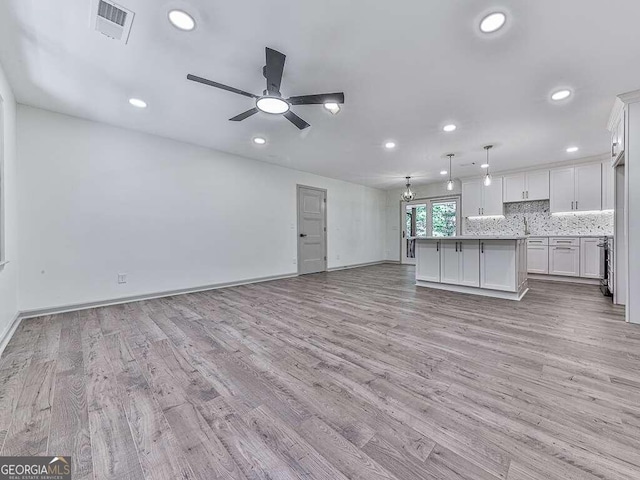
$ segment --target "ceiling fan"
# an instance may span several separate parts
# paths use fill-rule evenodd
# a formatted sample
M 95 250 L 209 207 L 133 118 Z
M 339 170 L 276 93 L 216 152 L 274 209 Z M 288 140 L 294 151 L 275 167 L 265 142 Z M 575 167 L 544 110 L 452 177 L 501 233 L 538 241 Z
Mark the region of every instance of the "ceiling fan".
M 291 106 L 319 104 L 344 104 L 344 93 L 315 94 L 311 95 L 296 96 L 284 99 L 280 92 L 280 88 L 286 56 L 278 51 L 266 47 L 266 64 L 263 68 L 263 74 L 267 82 L 267 87 L 262 96 L 257 95 L 197 76 L 188 73 L 187 79 L 255 99 L 255 107 L 248 110 L 230 119 L 230 121 L 241 121 L 255 114 L 259 111 L 276 115 L 282 115 L 301 130 L 311 126 L 309 124 L 290 110 Z

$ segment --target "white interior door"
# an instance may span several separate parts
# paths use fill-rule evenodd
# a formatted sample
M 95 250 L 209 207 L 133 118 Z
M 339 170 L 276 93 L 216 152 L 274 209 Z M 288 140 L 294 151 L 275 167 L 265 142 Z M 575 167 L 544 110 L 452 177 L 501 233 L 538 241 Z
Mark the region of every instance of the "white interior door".
M 326 257 L 326 191 L 310 187 L 298 186 L 298 273 L 303 274 L 315 273 L 325 271 L 327 262 Z

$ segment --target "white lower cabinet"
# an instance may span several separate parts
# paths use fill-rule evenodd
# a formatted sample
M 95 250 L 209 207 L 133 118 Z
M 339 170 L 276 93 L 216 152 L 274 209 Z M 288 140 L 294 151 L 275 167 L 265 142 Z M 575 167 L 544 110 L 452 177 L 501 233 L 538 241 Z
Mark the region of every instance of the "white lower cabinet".
M 479 286 L 479 241 L 470 240 L 460 241 L 443 240 L 441 243 L 440 260 L 441 283 L 456 285 L 463 285 L 477 287 Z
M 603 240 L 599 238 L 580 238 L 580 277 L 599 279 L 603 278 L 603 269 L 604 267 L 601 254 L 601 247 L 599 247 Z
M 516 250 L 517 242 L 513 241 L 508 242 L 497 240 L 482 240 L 480 243 L 480 287 L 493 290 L 512 291 L 516 291 L 518 285 L 516 285 L 518 274 L 516 267 L 516 263 L 518 259 Z
M 441 282 L 440 265 L 440 241 L 436 240 L 416 241 L 416 258 L 420 258 L 422 260 L 416 264 L 416 279 L 419 280 L 433 282 Z
M 549 247 L 549 274 L 554 275 L 571 276 L 580 277 L 580 246 L 567 246 L 553 245 Z
M 538 274 L 549 274 L 549 247 L 546 245 L 535 245 L 529 244 L 527 248 L 528 258 L 528 272 Z

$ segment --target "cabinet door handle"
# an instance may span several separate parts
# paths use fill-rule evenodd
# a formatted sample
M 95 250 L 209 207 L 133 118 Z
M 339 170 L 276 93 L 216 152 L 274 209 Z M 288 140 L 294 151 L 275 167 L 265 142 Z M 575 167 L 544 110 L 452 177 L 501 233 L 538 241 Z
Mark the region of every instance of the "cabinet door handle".
M 522 195 L 522 199 L 526 198 L 525 197 L 525 194 L 523 190 Z
M 440 242 L 438 241 L 436 242 L 437 252 L 439 252 L 439 246 Z
M 616 156 L 615 149 L 617 146 L 617 142 L 614 142 L 612 145 L 611 151 L 612 155 L 612 157 L 615 157 Z
M 530 192 L 526 191 L 526 196 L 527 200 L 529 197 L 529 193 Z
M 455 242 L 455 251 L 458 252 L 458 242 Z
M 481 242 L 481 253 L 484 253 L 484 244 L 485 243 Z
M 462 242 L 459 242 L 459 252 L 462 252 Z
M 575 204 L 575 210 L 578 210 L 578 201 L 576 201 Z
M 481 210 L 479 207 L 478 212 L 479 216 L 481 214 Z
M 571 210 L 574 210 L 574 201 L 572 201 L 571 204 Z

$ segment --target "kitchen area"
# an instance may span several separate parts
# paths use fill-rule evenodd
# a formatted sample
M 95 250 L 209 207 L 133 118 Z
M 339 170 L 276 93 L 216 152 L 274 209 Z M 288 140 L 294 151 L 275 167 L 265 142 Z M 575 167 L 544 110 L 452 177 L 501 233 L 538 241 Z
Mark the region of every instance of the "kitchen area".
M 612 296 L 613 302 L 623 304 L 624 299 L 621 293 L 616 295 L 614 265 L 614 171 L 609 158 L 584 159 L 572 165 L 512 172 L 493 176 L 488 183 L 485 177 L 461 179 L 459 225 L 456 235 L 412 237 L 415 242 L 416 284 L 420 286 L 520 301 L 527 293 L 531 279 L 597 285 L 603 295 Z

